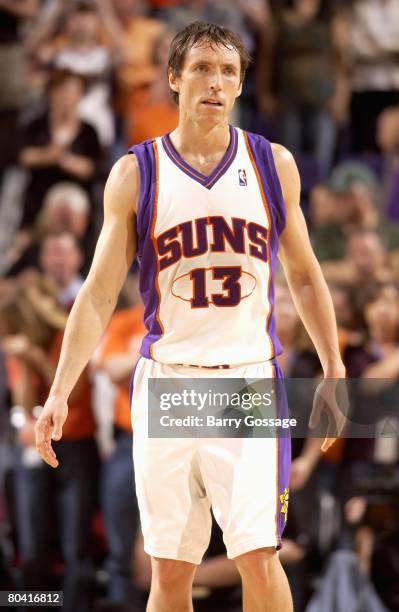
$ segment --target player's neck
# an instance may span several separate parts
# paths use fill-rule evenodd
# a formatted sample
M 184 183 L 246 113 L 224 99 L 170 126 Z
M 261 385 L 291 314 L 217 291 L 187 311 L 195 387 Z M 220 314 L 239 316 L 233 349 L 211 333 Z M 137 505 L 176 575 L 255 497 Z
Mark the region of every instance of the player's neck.
M 214 125 L 206 125 L 192 121 L 185 121 L 180 119 L 178 126 L 170 135 L 173 145 L 183 158 L 187 155 L 191 157 L 210 157 L 217 156 L 225 152 L 230 142 L 230 137 L 229 126 L 227 122 L 222 124 Z

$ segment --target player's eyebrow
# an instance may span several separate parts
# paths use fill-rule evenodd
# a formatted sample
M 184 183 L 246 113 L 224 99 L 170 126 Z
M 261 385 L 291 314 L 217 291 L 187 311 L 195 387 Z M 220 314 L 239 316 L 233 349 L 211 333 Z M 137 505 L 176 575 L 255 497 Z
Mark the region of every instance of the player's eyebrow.
M 208 60 L 196 60 L 192 65 L 193 69 L 194 68 L 201 65 L 210 66 L 214 65 L 217 62 L 213 62 Z M 227 62 L 222 65 L 223 68 L 228 68 L 233 70 L 238 73 L 238 68 L 235 64 L 230 62 Z
M 195 60 L 192 65 L 194 67 L 201 65 L 207 65 L 207 66 L 212 64 L 213 63 L 208 60 L 198 59 L 200 60 Z

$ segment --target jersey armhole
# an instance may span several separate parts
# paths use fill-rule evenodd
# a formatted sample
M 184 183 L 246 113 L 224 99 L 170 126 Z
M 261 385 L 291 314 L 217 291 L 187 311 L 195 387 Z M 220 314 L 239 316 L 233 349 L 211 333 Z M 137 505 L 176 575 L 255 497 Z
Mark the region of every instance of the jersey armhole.
M 275 165 L 272 148 L 270 142 L 264 137 L 258 134 L 246 132 L 246 136 L 259 174 L 272 219 L 272 224 L 276 231 L 278 236 L 281 234 L 285 227 L 286 221 L 286 208 L 283 196 L 280 182 Z
M 155 158 L 153 148 L 154 140 L 150 140 L 134 146 L 129 149 L 128 153 L 135 155 L 138 164 L 140 181 L 136 215 L 137 221 L 138 245 L 138 253 L 140 256 L 140 246 L 148 230 L 151 226 L 153 210 L 152 203 L 154 199 L 154 195 L 156 184 L 156 175 Z

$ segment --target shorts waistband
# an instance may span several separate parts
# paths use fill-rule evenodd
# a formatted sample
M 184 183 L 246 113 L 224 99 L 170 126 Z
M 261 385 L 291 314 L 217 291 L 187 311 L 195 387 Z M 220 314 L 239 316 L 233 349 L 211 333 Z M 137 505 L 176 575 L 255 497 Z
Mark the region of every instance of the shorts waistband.
M 185 367 L 195 368 L 202 369 L 230 369 L 234 367 L 234 366 L 226 364 L 208 366 L 206 365 L 200 365 L 188 364 L 178 363 L 174 365 Z

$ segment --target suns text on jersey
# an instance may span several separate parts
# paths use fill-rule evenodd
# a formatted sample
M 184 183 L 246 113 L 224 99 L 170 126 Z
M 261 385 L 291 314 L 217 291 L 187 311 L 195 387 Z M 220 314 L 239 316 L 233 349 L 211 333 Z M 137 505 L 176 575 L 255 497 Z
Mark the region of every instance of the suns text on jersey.
M 225 252 L 227 242 L 234 253 L 246 254 L 266 262 L 268 257 L 267 249 L 268 239 L 268 230 L 257 223 L 240 218 L 232 217 L 229 223 L 224 216 L 208 216 L 186 221 L 168 229 L 158 236 L 156 240 L 160 270 L 164 270 L 179 261 L 182 257 L 191 258 L 199 256 L 209 252 Z

